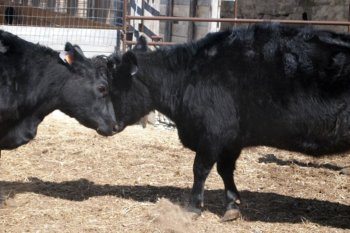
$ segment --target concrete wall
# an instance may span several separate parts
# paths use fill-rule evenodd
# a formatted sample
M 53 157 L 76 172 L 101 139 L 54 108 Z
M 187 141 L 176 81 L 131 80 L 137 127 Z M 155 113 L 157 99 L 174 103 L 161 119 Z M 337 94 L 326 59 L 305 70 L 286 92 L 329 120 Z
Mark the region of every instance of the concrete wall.
M 196 13 L 195 17 L 210 18 L 218 18 L 219 10 L 219 0 L 198 0 L 198 4 L 196 8 Z M 171 41 L 179 43 L 186 42 L 188 41 L 188 36 L 189 22 L 180 21 L 172 23 L 171 37 Z M 202 37 L 211 31 L 217 31 L 217 23 L 209 23 L 195 22 L 193 28 L 193 39 L 198 39 Z M 174 4 L 173 9 L 172 16 L 186 17 L 190 16 L 190 0 L 174 0 Z M 160 5 L 161 3 L 160 11 L 161 15 L 166 15 L 166 11 L 168 0 L 161 0 Z M 166 23 L 162 22 L 160 25 L 160 32 L 164 37 L 165 33 Z
M 198 0 L 197 15 L 194 17 L 209 18 L 219 18 L 220 13 L 219 6 L 219 1 L 215 0 Z M 210 23 L 195 22 L 195 28 L 194 39 L 198 39 L 204 36 L 209 32 L 213 32 L 218 30 L 218 25 L 216 22 Z
M 306 12 L 309 20 L 349 20 L 349 8 L 350 0 L 277 0 L 263 0 L 265 1 L 257 0 L 238 0 L 238 18 L 249 18 L 272 19 L 289 19 L 298 20 L 302 19 L 302 14 Z M 341 26 L 336 27 L 334 26 L 322 26 L 322 27 L 344 32 L 348 30 L 347 27 Z M 223 8 L 223 18 L 229 14 L 224 11 L 228 12 L 228 6 Z
M 1 25 L 0 29 L 10 32 L 26 40 L 34 43 L 38 43 L 42 45 L 47 46 L 57 51 L 62 51 L 67 40 L 73 44 L 78 44 L 82 49 L 84 53 L 87 57 L 91 57 L 97 55 L 103 54 L 108 55 L 113 52 L 116 45 L 117 39 L 117 32 L 114 30 L 90 29 L 82 29 L 62 28 L 40 27 L 16 26 L 9 26 Z

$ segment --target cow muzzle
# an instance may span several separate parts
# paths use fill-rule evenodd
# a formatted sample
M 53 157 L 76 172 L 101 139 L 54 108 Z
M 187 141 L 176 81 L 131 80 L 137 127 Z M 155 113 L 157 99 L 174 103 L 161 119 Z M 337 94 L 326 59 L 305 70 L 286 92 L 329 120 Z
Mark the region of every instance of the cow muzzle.
M 96 129 L 97 133 L 103 136 L 111 136 L 119 132 L 118 131 L 118 130 L 115 124 L 110 125 L 112 126 L 104 127 L 99 127 Z

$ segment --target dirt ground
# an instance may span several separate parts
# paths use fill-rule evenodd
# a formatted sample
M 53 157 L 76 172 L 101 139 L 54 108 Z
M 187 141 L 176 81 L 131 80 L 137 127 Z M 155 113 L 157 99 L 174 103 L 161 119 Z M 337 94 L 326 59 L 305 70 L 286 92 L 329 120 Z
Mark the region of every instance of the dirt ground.
M 178 139 L 176 131 L 150 126 L 145 129 L 138 125 L 130 127 L 118 135 L 108 138 L 101 137 L 92 130 L 80 126 L 76 121 L 61 114 L 51 114 L 40 126 L 36 139 L 27 145 L 11 151 L 2 151 L 0 162 L 0 232 L 184 232 L 188 233 L 203 232 L 250 232 L 254 233 L 271 232 L 350 232 L 350 176 L 339 174 L 339 170 L 346 165 L 350 166 L 350 156 L 344 155 L 315 159 L 299 154 L 267 147 L 249 148 L 244 150 L 238 162 L 235 174 L 236 183 L 242 195 L 242 218 L 234 222 L 221 223 L 220 218 L 224 211 L 223 198 L 223 184 L 214 168 L 206 182 L 205 201 L 205 208 L 202 215 L 197 219 L 182 209 L 186 206 L 192 183 L 192 165 L 195 153 L 182 147 Z

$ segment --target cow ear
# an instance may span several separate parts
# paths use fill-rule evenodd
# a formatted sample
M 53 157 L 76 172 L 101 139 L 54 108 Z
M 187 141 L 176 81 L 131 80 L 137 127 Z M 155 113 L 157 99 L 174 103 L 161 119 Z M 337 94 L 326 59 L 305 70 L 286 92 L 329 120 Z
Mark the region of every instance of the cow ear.
M 68 65 L 72 65 L 74 61 L 74 57 L 72 53 L 65 51 L 61 51 L 59 55 L 60 59 L 64 62 L 70 64 Z
M 81 46 L 75 45 L 73 46 L 74 50 L 73 53 L 74 51 L 75 56 L 78 56 L 82 58 L 85 58 L 85 56 L 81 48 L 79 47 Z
M 131 76 L 135 75 L 138 71 L 137 59 L 133 52 L 129 51 L 122 56 L 121 65 L 121 66 L 125 72 L 126 72 Z
M 117 68 L 121 63 L 121 58 L 120 54 L 116 53 L 113 53 L 113 54 L 107 57 L 107 68 L 110 70 L 116 70 Z
M 139 37 L 135 46 L 133 49 L 135 51 L 145 52 L 148 51 L 147 39 L 143 35 Z
M 62 60 L 70 65 L 72 65 L 76 60 L 80 60 L 85 59 L 85 57 L 82 50 L 81 49 L 78 45 L 72 45 L 71 43 L 67 42 L 65 46 L 64 51 L 61 52 L 59 56 L 60 56 L 61 60 Z

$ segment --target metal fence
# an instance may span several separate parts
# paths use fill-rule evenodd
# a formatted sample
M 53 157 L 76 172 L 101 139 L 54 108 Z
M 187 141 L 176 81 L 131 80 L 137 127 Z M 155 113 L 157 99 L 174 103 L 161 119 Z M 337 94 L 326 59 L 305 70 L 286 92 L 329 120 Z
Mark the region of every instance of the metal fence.
M 0 28 L 10 32 L 30 41 L 51 47 L 57 50 L 61 50 L 67 40 L 80 45 L 85 53 L 89 56 L 97 54 L 107 54 L 113 52 L 118 41 L 117 30 L 122 28 L 123 6 L 123 0 L 14 0 L 10 1 L 6 0 L 0 0 Z
M 237 18 L 237 0 L 232 11 L 232 18 L 210 18 L 188 17 L 176 17 L 172 16 L 172 9 L 162 13 L 152 8 L 151 1 L 145 0 L 0 0 L 0 28 L 13 33 L 27 40 L 51 47 L 57 50 L 61 50 L 65 42 L 69 41 L 80 45 L 85 53 L 89 56 L 100 54 L 108 54 L 114 51 L 116 47 L 119 48 L 118 44 L 122 42 L 122 49 L 126 49 L 135 43 L 133 35 L 138 36 L 140 32 L 147 30 L 151 34 L 150 39 L 158 39 L 148 43 L 151 45 L 162 45 L 173 44 L 168 40 L 161 40 L 159 36 L 159 24 L 146 25 L 149 21 L 158 22 L 207 22 L 230 23 L 234 26 L 238 24 L 269 22 L 278 22 L 294 24 L 337 25 L 350 27 L 349 21 L 319 21 L 285 20 L 247 19 Z M 159 4 L 167 4 L 166 6 L 174 4 L 174 0 L 168 0 L 166 1 L 158 1 Z M 125 33 L 126 40 L 121 40 Z M 153 32 L 156 27 L 158 32 Z M 166 33 L 166 27 L 166 23 L 164 31 Z
M 337 20 L 307 20 L 307 14 L 304 12 L 302 15 L 302 19 L 298 20 L 292 20 L 270 19 L 244 19 L 238 17 L 238 10 L 239 0 L 234 0 L 231 18 L 212 18 L 194 17 L 190 9 L 190 15 L 192 16 L 186 17 L 171 16 L 172 9 L 169 14 L 164 15 L 148 16 L 140 16 L 128 14 L 124 14 L 123 25 L 123 31 L 127 31 L 128 26 L 131 22 L 136 21 L 152 21 L 175 22 L 197 22 L 201 23 L 208 22 L 206 23 L 213 22 L 230 24 L 234 26 L 245 24 L 264 23 L 278 23 L 300 25 L 306 25 L 329 26 L 346 27 L 348 32 L 350 32 L 350 16 L 349 16 L 349 20 L 335 21 Z M 170 45 L 175 43 L 168 41 L 153 41 L 148 43 L 151 45 L 157 46 L 161 45 Z M 123 40 L 123 51 L 137 42 L 130 40 Z M 127 4 L 127 0 L 124 3 L 124 10 L 126 13 L 128 8 Z M 167 0 L 169 6 L 173 5 L 175 0 Z M 350 6 L 348 6 L 346 10 L 348 11 L 348 16 L 350 13 Z M 192 3 L 193 1 L 197 2 L 197 0 L 188 0 Z

